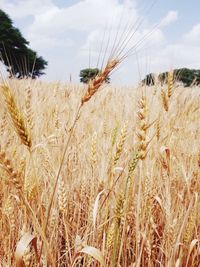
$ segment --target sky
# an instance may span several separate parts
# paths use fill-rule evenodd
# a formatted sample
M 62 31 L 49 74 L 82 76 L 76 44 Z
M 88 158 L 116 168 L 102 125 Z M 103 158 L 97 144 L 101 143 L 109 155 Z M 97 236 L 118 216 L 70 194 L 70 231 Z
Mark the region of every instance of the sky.
M 73 82 L 79 82 L 79 70 L 89 67 L 102 67 L 111 53 L 115 56 L 126 56 L 116 71 L 112 74 L 111 79 L 114 84 L 127 85 L 134 85 L 148 73 L 157 73 L 175 68 L 187 67 L 190 68 L 200 68 L 200 19 L 199 15 L 200 5 L 200 0 L 83 0 L 0 0 L 0 8 L 8 14 L 13 21 L 15 27 L 19 28 L 24 37 L 30 42 L 30 47 L 46 60 L 48 61 L 48 68 L 45 70 L 46 74 L 42 79 L 50 81 L 61 81 L 68 82 L 71 76 Z

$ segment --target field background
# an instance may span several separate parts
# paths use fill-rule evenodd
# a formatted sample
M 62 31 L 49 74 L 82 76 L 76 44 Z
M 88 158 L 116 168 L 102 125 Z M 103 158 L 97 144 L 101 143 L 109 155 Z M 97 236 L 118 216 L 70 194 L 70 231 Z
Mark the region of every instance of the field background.
M 198 267 L 200 262 L 200 219 L 199 215 L 200 203 L 199 197 L 200 185 L 200 92 L 198 87 L 186 88 L 174 83 L 170 89 L 167 84 L 162 86 L 158 83 L 152 87 L 139 86 L 135 88 L 104 86 L 86 103 L 81 108 L 78 118 L 75 117 L 87 86 L 24 80 L 19 81 L 10 79 L 8 87 L 9 93 L 15 102 L 10 109 L 8 95 L 3 88 L 6 82 L 2 83 L 0 94 L 0 228 L 0 266 L 39 266 L 36 259 L 40 257 L 40 266 L 139 266 Z M 21 118 L 32 142 L 31 147 L 23 143 L 23 133 L 19 134 L 20 120 L 13 120 L 13 114 Z M 49 215 L 47 215 L 58 170 L 61 164 L 63 152 L 69 139 L 65 156 Z M 75 127 L 71 128 L 76 118 Z M 46 231 L 45 225 L 48 218 Z

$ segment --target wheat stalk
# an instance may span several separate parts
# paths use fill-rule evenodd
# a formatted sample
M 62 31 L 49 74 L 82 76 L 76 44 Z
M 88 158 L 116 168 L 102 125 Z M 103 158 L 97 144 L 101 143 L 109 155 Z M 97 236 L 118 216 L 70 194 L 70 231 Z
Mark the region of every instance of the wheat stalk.
M 9 195 L 8 199 L 6 201 L 4 208 L 4 212 L 8 218 L 9 220 L 10 228 L 12 232 L 14 231 L 16 227 L 15 220 L 15 213 L 14 215 L 15 210 L 14 205 L 14 201 L 13 197 Z
M 116 266 L 118 251 L 120 243 L 119 244 L 120 238 L 120 232 L 121 224 L 123 219 L 124 213 L 124 193 L 121 192 L 118 196 L 116 203 L 115 210 L 114 209 L 115 219 L 115 225 L 114 230 L 115 228 L 115 234 L 113 242 L 113 249 L 112 258 L 112 262 L 111 266 L 113 267 Z

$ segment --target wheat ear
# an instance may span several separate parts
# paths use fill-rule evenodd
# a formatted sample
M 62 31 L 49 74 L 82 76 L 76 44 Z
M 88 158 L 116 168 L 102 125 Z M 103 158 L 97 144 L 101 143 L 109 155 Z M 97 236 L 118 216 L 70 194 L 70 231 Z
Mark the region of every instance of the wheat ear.
M 168 74 L 168 97 L 169 99 L 172 95 L 173 91 L 173 73 L 174 75 L 173 71 L 169 71 Z
M 143 160 L 146 158 L 147 150 L 148 143 L 146 139 L 147 135 L 146 134 L 148 127 L 149 126 L 146 120 L 147 114 L 147 105 L 146 98 L 143 96 L 142 96 L 138 103 L 139 109 L 138 111 L 139 127 L 137 134 L 139 141 L 139 145 L 138 149 L 139 155 L 139 159 Z
M 14 170 L 14 168 L 12 166 L 11 162 L 6 156 L 5 152 L 3 150 L 2 152 L 0 147 L 0 164 L 3 167 L 10 177 L 11 178 L 10 181 L 16 188 L 17 190 L 21 190 L 22 188 L 22 184 L 20 180 L 20 174 Z
M 18 108 L 14 99 L 14 98 L 11 93 L 10 88 L 6 85 L 2 85 L 1 88 L 5 99 L 6 105 L 12 120 L 15 127 L 17 133 L 21 140 L 23 144 L 30 148 L 32 143 L 31 144 L 31 139 L 27 129 L 25 125 L 24 120 L 21 113 Z
M 33 118 L 32 103 L 32 91 L 30 87 L 31 86 L 28 86 L 25 91 L 26 91 L 25 108 L 26 106 L 26 118 L 30 128 L 31 130 L 33 127 Z
M 114 165 L 115 167 L 119 159 L 123 149 L 124 144 L 126 139 L 127 133 L 128 122 L 126 122 L 121 130 L 120 137 L 116 147 L 116 151 L 113 159 L 114 163 Z
M 82 105 L 88 101 L 90 100 L 90 99 L 97 91 L 104 82 L 106 78 L 111 72 L 119 63 L 119 60 L 115 59 L 114 59 L 110 61 L 109 60 L 106 66 L 94 79 L 89 82 L 86 94 L 82 97 L 81 104 Z
M 63 179 L 60 179 L 58 185 L 58 203 L 59 211 L 64 214 L 65 211 L 67 206 L 67 194 L 65 184 Z
M 169 106 L 169 98 L 167 94 L 166 94 L 164 90 L 162 90 L 161 93 L 161 95 L 163 106 L 166 112 L 167 110 L 168 112 Z
M 157 120 L 155 125 L 156 133 L 157 141 L 161 140 L 160 139 L 161 131 L 160 127 L 161 129 L 160 122 L 160 115 Z

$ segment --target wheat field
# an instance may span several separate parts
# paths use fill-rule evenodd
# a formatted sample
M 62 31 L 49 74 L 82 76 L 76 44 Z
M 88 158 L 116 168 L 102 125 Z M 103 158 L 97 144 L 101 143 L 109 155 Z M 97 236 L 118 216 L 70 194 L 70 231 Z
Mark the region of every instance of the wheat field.
M 200 91 L 198 87 L 186 88 L 173 82 L 161 86 L 159 83 L 151 87 L 139 86 L 135 88 L 104 85 L 95 89 L 87 94 L 87 86 L 59 83 L 50 83 L 33 80 L 19 80 L 1 81 L 0 100 L 0 218 L 0 266 L 61 266 L 138 267 L 152 267 L 156 266 L 179 267 L 200 267 L 200 201 L 199 197 L 200 187 Z

